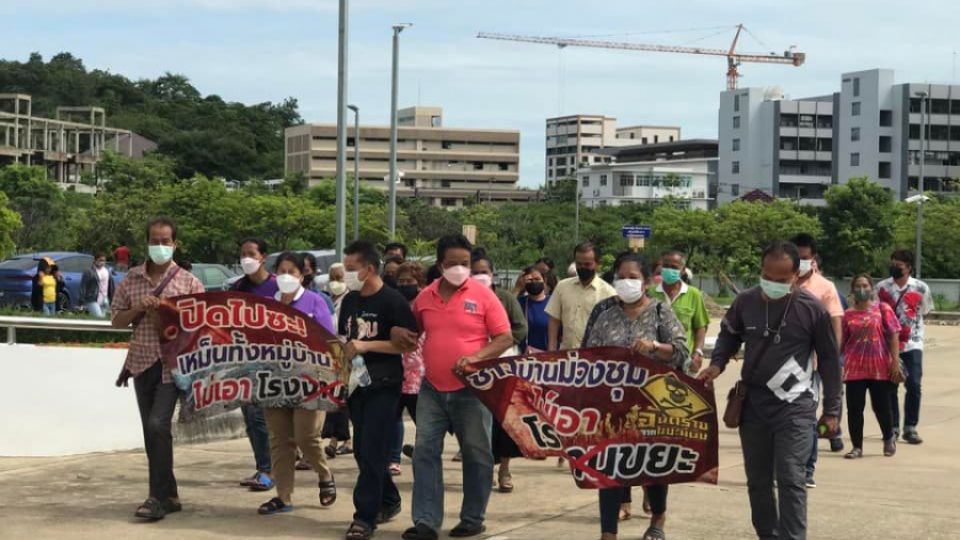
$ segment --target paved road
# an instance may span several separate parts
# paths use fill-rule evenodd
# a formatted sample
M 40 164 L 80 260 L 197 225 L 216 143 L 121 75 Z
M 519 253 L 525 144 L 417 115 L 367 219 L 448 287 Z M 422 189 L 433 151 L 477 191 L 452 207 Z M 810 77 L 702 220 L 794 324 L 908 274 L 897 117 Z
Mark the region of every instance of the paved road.
M 340 484 L 341 498 L 331 510 L 319 507 L 313 475 L 299 472 L 294 513 L 260 518 L 254 509 L 270 497 L 237 488 L 239 478 L 250 473 L 252 457 L 245 439 L 176 448 L 177 471 L 186 510 L 154 525 L 138 523 L 130 515 L 145 495 L 146 465 L 144 456 L 137 452 L 86 455 L 63 458 L 0 458 L 0 538 L 69 539 L 135 538 L 140 539 L 311 538 L 340 539 L 352 513 L 351 494 L 354 476 L 353 461 L 341 457 L 332 462 Z M 960 327 L 930 327 L 931 344 L 926 359 L 921 433 L 928 442 L 916 448 L 903 444 L 895 459 L 882 458 L 879 430 L 868 415 L 865 459 L 853 463 L 822 449 L 817 479 L 819 487 L 810 493 L 810 539 L 866 539 L 881 538 L 960 539 L 960 515 L 954 506 L 960 498 L 960 452 L 960 363 L 955 352 L 960 350 Z M 553 463 L 519 460 L 515 467 L 515 493 L 493 494 L 488 513 L 489 539 L 593 539 L 599 537 L 596 492 L 577 490 L 568 473 Z M 679 485 L 671 488 L 668 534 L 671 539 L 739 539 L 752 537 L 741 457 L 735 433 L 723 429 L 720 442 L 721 478 L 719 486 Z M 449 460 L 455 445 L 450 438 L 446 462 L 447 496 L 445 529 L 454 526 L 460 499 L 459 466 Z M 404 498 L 404 511 L 398 520 L 381 528 L 376 537 L 395 540 L 409 524 L 409 506 L 412 478 L 408 461 L 398 482 Z M 620 538 L 639 538 L 646 526 L 637 518 L 623 525 Z M 735 375 L 727 372 L 717 388 L 722 397 Z

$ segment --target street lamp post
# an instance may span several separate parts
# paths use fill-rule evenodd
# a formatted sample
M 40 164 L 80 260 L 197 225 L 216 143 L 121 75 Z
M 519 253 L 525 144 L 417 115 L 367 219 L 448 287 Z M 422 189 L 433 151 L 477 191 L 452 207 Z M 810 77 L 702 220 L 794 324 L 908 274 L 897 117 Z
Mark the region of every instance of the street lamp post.
M 916 239 L 916 264 L 915 269 L 917 278 L 922 277 L 922 238 L 923 218 L 924 190 L 925 186 L 924 177 L 924 169 L 926 157 L 926 100 L 928 93 L 920 91 L 914 94 L 920 98 L 921 111 L 920 134 L 920 158 L 918 184 L 919 197 L 917 202 Z
M 346 171 L 347 105 L 348 39 L 348 0 L 339 0 L 338 56 L 337 120 L 337 145 L 336 168 L 336 226 L 335 251 L 337 260 L 342 260 L 345 245 L 346 179 Z
M 388 210 L 389 232 L 389 239 L 394 240 L 396 236 L 396 219 L 397 161 L 397 136 L 398 76 L 399 48 L 399 34 L 407 27 L 412 26 L 412 22 L 393 25 L 392 72 L 391 109 L 390 151 L 389 172 L 389 205 Z
M 357 106 L 348 104 L 348 108 L 354 113 L 355 124 L 354 143 L 354 175 L 353 212 L 354 240 L 360 240 L 359 213 L 359 199 L 360 185 L 359 168 L 360 156 L 359 145 L 360 137 L 359 110 Z
M 580 198 L 581 194 L 579 182 L 574 176 L 576 194 L 575 197 L 575 242 L 579 245 L 580 237 Z

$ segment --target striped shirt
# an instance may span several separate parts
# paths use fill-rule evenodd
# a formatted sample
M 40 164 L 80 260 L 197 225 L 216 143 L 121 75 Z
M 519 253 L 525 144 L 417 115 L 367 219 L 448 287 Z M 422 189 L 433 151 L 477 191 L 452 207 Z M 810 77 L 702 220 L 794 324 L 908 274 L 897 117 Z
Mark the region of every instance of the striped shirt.
M 147 312 L 134 329 L 124 367 L 135 377 L 147 370 L 161 359 L 159 318 L 156 309 Z M 176 264 L 171 264 L 164 276 L 156 281 L 152 281 L 146 271 L 146 265 L 137 266 L 129 271 L 124 279 L 117 287 L 111 307 L 112 313 L 116 316 L 119 312 L 129 310 L 140 304 L 143 298 L 151 294 L 167 275 L 179 268 Z M 159 296 L 165 298 L 204 292 L 203 284 L 188 271 L 181 270 L 169 282 Z M 162 383 L 172 382 L 169 368 L 162 366 Z

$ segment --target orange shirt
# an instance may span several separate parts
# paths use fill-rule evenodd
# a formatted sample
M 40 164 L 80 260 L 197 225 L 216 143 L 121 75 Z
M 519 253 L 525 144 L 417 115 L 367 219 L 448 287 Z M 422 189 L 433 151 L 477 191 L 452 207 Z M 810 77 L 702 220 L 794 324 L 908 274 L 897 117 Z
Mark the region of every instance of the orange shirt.
M 454 392 L 464 387 L 454 374 L 453 369 L 461 357 L 473 355 L 489 343 L 494 336 L 511 332 L 511 326 L 506 312 L 493 290 L 482 285 L 474 280 L 468 279 L 445 304 L 439 293 L 439 287 L 443 279 L 438 279 L 419 294 L 413 304 L 413 309 L 420 331 L 426 334 L 422 347 L 426 380 L 440 392 Z

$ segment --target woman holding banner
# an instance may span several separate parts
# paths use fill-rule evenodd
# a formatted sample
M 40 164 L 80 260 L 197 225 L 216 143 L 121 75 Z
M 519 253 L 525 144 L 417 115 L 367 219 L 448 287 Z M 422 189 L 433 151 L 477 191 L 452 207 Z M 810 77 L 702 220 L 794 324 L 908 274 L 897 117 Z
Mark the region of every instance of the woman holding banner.
M 683 327 L 669 306 L 646 295 L 645 291 L 652 278 L 648 267 L 638 255 L 631 253 L 618 256 L 615 272 L 614 287 L 618 294 L 596 305 L 586 326 L 582 348 L 609 346 L 629 347 L 650 358 L 660 361 L 675 370 L 681 371 L 689 355 Z M 620 505 L 629 494 L 629 488 L 600 489 L 599 496 L 601 520 L 602 540 L 615 540 L 617 536 Z M 646 487 L 652 513 L 650 525 L 643 536 L 643 540 L 666 540 L 664 529 L 668 489 L 666 485 L 652 485 Z
M 336 501 L 337 491 L 332 472 L 327 464 L 321 441 L 320 434 L 325 415 L 323 411 L 294 408 L 264 408 L 269 437 L 273 473 L 278 495 L 259 507 L 258 512 L 263 515 L 290 512 L 293 508 L 291 501 L 293 491 L 297 448 L 303 453 L 304 458 L 318 474 L 321 506 L 330 506 Z M 278 257 L 276 265 L 276 281 L 278 289 L 275 299 L 300 311 L 314 320 L 333 335 L 335 331 L 329 308 L 318 294 L 303 287 L 302 282 L 305 267 L 303 255 L 292 252 L 285 252 Z

